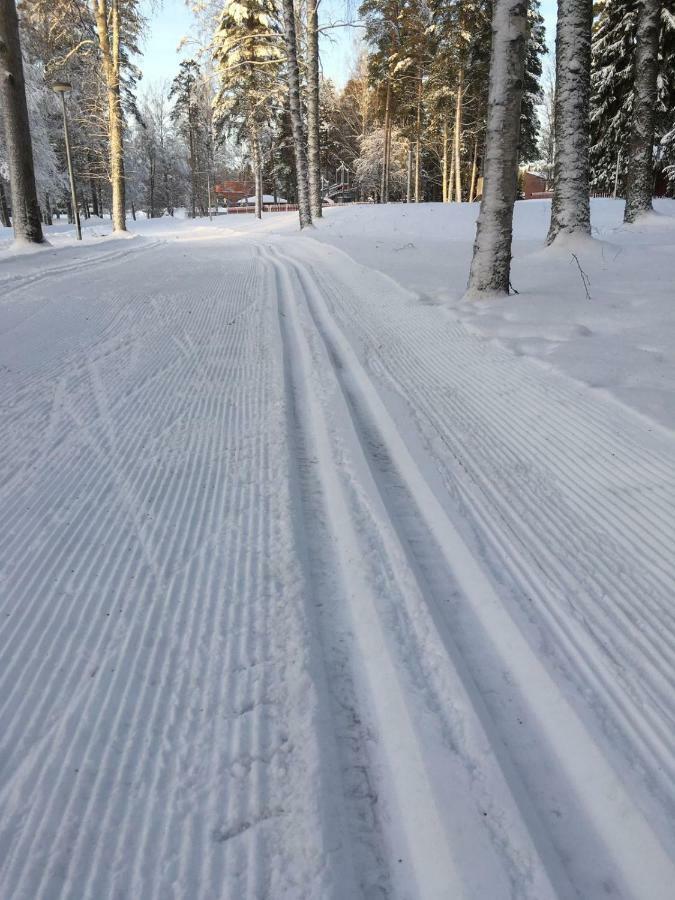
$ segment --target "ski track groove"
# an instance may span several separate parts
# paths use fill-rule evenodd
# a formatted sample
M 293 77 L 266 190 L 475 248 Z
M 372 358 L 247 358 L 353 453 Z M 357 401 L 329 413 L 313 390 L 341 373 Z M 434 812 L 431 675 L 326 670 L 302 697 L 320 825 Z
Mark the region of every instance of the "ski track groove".
M 372 681 L 366 676 L 374 695 L 379 698 L 380 713 L 386 716 L 396 709 L 397 690 L 409 691 L 413 683 L 421 701 L 438 720 L 438 735 L 447 768 L 442 782 L 433 774 L 433 756 L 420 733 L 413 736 L 409 746 L 399 732 L 393 740 L 385 721 L 380 720 L 375 699 L 370 707 L 385 757 L 389 756 L 387 791 L 398 797 L 401 804 L 389 810 L 389 818 L 398 816 L 402 835 L 389 835 L 391 856 L 403 855 L 412 868 L 410 890 L 419 897 L 480 896 L 483 872 L 500 872 L 504 884 L 494 896 L 510 896 L 516 882 L 523 896 L 540 898 L 557 895 L 551 884 L 557 882 L 566 897 L 571 891 L 545 837 L 530 844 L 532 836 L 505 780 L 503 772 L 480 757 L 485 741 L 478 697 L 464 694 L 465 687 L 425 611 L 422 586 L 410 572 L 409 563 L 399 541 L 396 526 L 378 509 L 356 513 L 355 507 L 367 500 L 356 497 L 348 501 L 354 526 L 364 541 L 378 547 L 384 571 L 371 573 L 371 578 L 387 580 L 379 589 L 383 597 L 400 593 L 400 601 L 376 612 L 369 631 L 362 631 L 365 620 L 354 612 L 353 626 L 357 668 L 370 667 L 368 641 L 380 627 L 389 645 L 382 656 L 375 641 L 372 651 L 377 660 L 377 674 Z M 267 256 L 283 275 L 281 293 L 286 297 L 284 318 L 297 318 L 296 305 L 307 309 L 315 336 L 320 334 L 311 310 L 310 294 L 293 264 L 279 258 L 271 247 Z M 338 556 L 338 578 L 345 579 L 346 595 L 359 596 L 359 605 L 370 606 L 368 580 L 357 587 L 348 574 L 366 563 L 372 552 L 361 550 L 363 561 L 347 549 Z M 320 447 L 328 441 L 311 399 L 302 397 L 314 429 L 319 470 L 337 472 L 344 463 L 340 449 L 331 464 Z M 348 531 L 336 492 L 325 479 L 325 513 L 341 524 L 330 527 L 338 547 Z M 290 328 L 287 357 L 300 359 L 311 350 L 302 348 L 301 328 L 298 319 Z M 412 812 L 426 789 L 434 801 L 423 805 L 427 814 L 423 825 Z M 462 826 L 447 811 L 455 802 L 464 809 Z M 296 384 L 309 385 L 313 382 L 301 365 Z M 338 368 L 329 353 L 328 366 L 339 385 Z M 481 859 L 480 866 L 464 864 L 464 854 Z M 419 729 L 423 722 L 411 706 L 408 713 Z M 314 355 L 314 372 L 325 368 L 320 358 Z M 404 802 L 409 788 L 417 798 L 412 804 Z M 453 794 L 443 799 L 448 780 L 453 784 Z M 376 685 L 380 680 L 388 684 L 383 695 Z M 415 774 L 417 760 L 424 760 L 422 769 Z M 351 427 L 360 430 L 351 412 Z M 428 657 L 432 657 L 432 664 L 418 663 Z M 524 816 L 529 820 L 533 811 L 528 807 Z M 406 772 L 401 783 L 398 770 Z M 441 871 L 433 871 L 442 859 Z M 474 816 L 465 821 L 470 808 Z M 296 298 L 292 307 L 287 298 Z
M 582 466 L 572 467 L 564 455 L 553 454 L 556 490 L 547 490 L 546 516 L 540 514 L 541 498 L 531 490 L 526 478 L 537 468 L 523 469 L 523 447 L 533 431 L 519 430 L 517 416 L 506 418 L 494 401 L 488 407 L 489 425 L 483 426 L 476 410 L 486 409 L 489 392 L 480 390 L 481 374 L 461 367 L 470 361 L 461 341 L 438 340 L 438 318 L 430 317 L 429 328 L 421 336 L 422 353 L 397 337 L 407 331 L 395 315 L 405 318 L 405 307 L 387 306 L 388 316 L 367 317 L 368 307 L 347 291 L 339 291 L 340 277 L 329 268 L 332 278 L 309 262 L 308 268 L 330 305 L 331 312 L 350 331 L 363 331 L 369 346 L 378 348 L 377 358 L 364 350 L 375 374 L 415 405 L 415 418 L 432 424 L 433 433 L 467 472 L 475 487 L 460 493 L 471 515 L 475 508 L 490 539 L 501 548 L 501 562 L 511 569 L 514 550 L 529 561 L 526 570 L 532 573 L 542 570 L 538 558 L 546 561 L 546 574 L 535 593 L 541 603 L 537 609 L 550 628 L 548 641 L 562 640 L 574 665 L 580 665 L 586 677 L 578 681 L 602 703 L 609 701 L 606 724 L 628 733 L 634 755 L 630 762 L 639 773 L 644 771 L 672 807 L 673 778 L 672 723 L 672 643 L 667 639 L 669 616 L 665 613 L 675 581 L 672 555 L 661 555 L 662 568 L 671 574 L 670 580 L 654 584 L 639 556 L 659 534 L 660 522 L 644 527 L 652 517 L 652 504 L 641 506 L 642 530 L 622 534 L 613 521 L 624 522 L 622 497 L 613 495 L 603 525 L 612 532 L 613 562 L 622 577 L 614 578 L 612 570 L 584 550 L 608 545 L 584 524 L 597 521 L 593 514 L 586 514 L 575 484 L 586 476 Z M 608 636 L 626 656 L 634 670 L 644 674 L 639 684 L 625 679 L 622 667 L 612 655 L 609 666 L 594 666 L 593 642 L 608 653 Z M 673 492 L 674 472 L 668 456 L 651 455 L 664 505 Z M 631 617 L 613 623 L 617 610 L 626 616 L 633 598 L 643 599 L 654 620 L 637 631 Z M 436 382 L 465 388 L 470 402 L 452 397 L 428 389 Z M 632 471 L 622 457 L 622 443 L 633 443 L 614 432 L 612 449 L 620 473 Z M 585 563 L 582 582 L 575 579 L 565 558 L 553 548 L 567 549 L 567 557 Z M 599 410 L 588 404 L 595 418 L 580 431 L 593 436 Z M 587 445 L 590 460 L 607 451 L 601 443 Z M 535 382 L 526 382 L 523 389 L 539 406 Z M 564 508 L 569 491 L 576 499 L 576 517 Z M 498 357 L 509 367 L 517 368 L 520 363 L 501 350 Z M 453 486 L 462 482 L 437 463 L 446 481 Z M 616 589 L 611 608 L 606 603 L 606 584 Z M 507 435 L 516 436 L 519 454 L 502 439 Z M 450 329 L 471 345 L 476 340 L 455 328 Z M 582 627 L 571 625 L 568 612 L 574 599 L 573 614 Z M 650 583 L 656 598 L 645 597 L 644 582 Z M 449 363 L 456 355 L 457 379 Z M 591 482 L 588 496 L 595 498 L 597 491 Z M 495 527 L 495 512 L 499 513 L 502 528 Z M 508 368 L 499 383 L 508 385 Z M 520 476 L 514 491 L 513 472 Z M 489 352 L 479 344 L 477 355 Z M 627 574 L 624 559 L 634 567 Z M 516 578 L 525 574 L 519 563 Z M 574 541 L 575 528 L 583 535 Z M 392 345 L 383 352 L 388 337 Z M 467 422 L 468 410 L 474 417 Z
M 2 798 L 7 814 L 0 832 L 2 893 L 15 898 L 130 896 L 162 897 L 200 885 L 200 896 L 255 897 L 277 889 L 281 898 L 295 881 L 306 897 L 320 894 L 332 862 L 321 854 L 321 834 L 303 808 L 309 786 L 296 783 L 303 764 L 286 762 L 313 748 L 314 735 L 295 745 L 280 723 L 307 728 L 277 682 L 290 664 L 283 652 L 283 635 L 301 627 L 289 602 L 278 630 L 272 570 L 272 481 L 280 479 L 280 462 L 271 460 L 267 410 L 278 390 L 262 340 L 270 327 L 270 312 L 260 294 L 259 274 L 248 250 L 243 276 L 203 258 L 214 274 L 186 304 L 181 284 L 120 315 L 93 303 L 89 341 L 76 350 L 64 339 L 15 394 L 16 420 L 22 423 L 46 384 L 58 385 L 47 413 L 39 402 L 34 440 L 47 439 L 31 463 L 35 480 L 21 490 L 21 478 L 4 478 L 0 558 L 11 561 L 11 599 L 0 625 L 7 663 L 0 675 Z M 307 832 L 307 850 L 298 865 L 282 821 L 293 815 Z M 150 261 L 160 271 L 168 256 L 160 250 Z M 131 372 L 124 370 L 131 353 L 136 362 Z
M 326 898 L 365 897 L 570 898 L 610 889 L 631 897 L 641 880 L 637 854 L 607 816 L 621 802 L 635 827 L 656 898 L 667 897 L 665 844 L 675 810 L 674 693 L 675 467 L 665 435 L 648 451 L 639 442 L 642 423 L 562 377 L 528 378 L 527 362 L 400 296 L 382 279 L 360 284 L 361 268 L 313 240 L 232 242 L 235 268 L 219 258 L 220 245 L 194 246 L 193 270 L 163 279 L 172 251 L 160 240 L 1 282 L 11 294 L 39 287 L 26 316 L 0 332 L 0 349 L 13 364 L 0 369 L 10 399 L 0 402 L 7 438 L 0 447 L 0 593 L 10 586 L 0 624 L 4 666 L 0 674 L 0 799 L 6 812 L 0 828 L 0 893 L 17 900 L 69 897 Z M 148 296 L 115 288 L 88 305 L 87 323 L 71 334 L 79 309 L 60 299 L 48 341 L 35 325 L 53 303 L 41 282 L 78 280 L 96 262 L 138 267 L 153 289 Z M 502 621 L 541 669 L 531 696 L 495 650 L 475 575 L 461 573 L 460 544 L 485 582 L 484 594 L 510 603 Z M 586 798 L 579 768 L 550 745 L 561 714 L 584 743 L 595 781 Z M 562 809 L 578 813 L 579 857 L 570 860 L 568 837 L 550 809 L 560 785 L 569 787 Z M 542 758 L 530 771 L 518 755 L 530 741 Z M 408 447 L 417 440 L 430 467 L 427 473 Z M 622 785 L 611 765 L 628 761 L 630 776 Z M 13 368 L 23 338 L 29 366 Z M 515 725 L 531 713 L 531 734 Z M 626 883 L 602 879 L 611 870 Z

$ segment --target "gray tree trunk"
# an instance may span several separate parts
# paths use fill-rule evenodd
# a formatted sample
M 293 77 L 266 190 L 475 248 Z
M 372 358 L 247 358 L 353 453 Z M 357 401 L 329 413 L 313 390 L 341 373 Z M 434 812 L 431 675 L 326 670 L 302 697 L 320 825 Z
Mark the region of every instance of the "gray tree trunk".
M 262 166 L 260 145 L 257 133 L 253 138 L 252 143 L 253 155 L 255 191 L 255 215 L 257 219 L 262 219 Z
M 11 222 L 9 214 L 9 210 L 4 185 L 4 181 L 0 175 L 0 223 L 4 227 L 11 227 Z
M 589 122 L 592 12 L 593 0 L 559 0 L 556 39 L 555 146 L 554 178 L 550 228 L 547 240 L 549 244 L 560 234 L 591 234 L 589 194 L 590 162 L 589 156 L 590 134 Z
M 320 157 L 320 97 L 319 74 L 319 37 L 318 12 L 319 0 L 307 0 L 307 80 L 308 84 L 307 97 L 308 141 L 308 172 L 311 213 L 313 218 L 322 218 L 321 168 Z
M 9 165 L 12 203 L 12 220 L 15 238 L 41 244 L 43 237 L 40 212 L 35 182 L 31 135 L 27 108 L 17 12 L 14 0 L 0 0 L 0 107 L 4 113 L 5 140 Z
M 653 150 L 654 142 L 660 20 L 662 4 L 659 0 L 643 0 L 640 9 L 637 31 L 637 43 L 635 56 L 634 99 L 624 218 L 624 222 L 634 222 L 641 214 L 652 210 L 653 178 Z
M 282 0 L 285 44 L 287 55 L 287 74 L 289 90 L 289 101 L 295 160 L 300 225 L 301 229 L 312 224 L 312 219 L 309 198 L 308 171 L 300 94 L 300 83 L 297 50 L 294 4 L 292 0 Z
M 469 294 L 494 293 L 509 294 L 513 209 L 516 195 L 517 167 L 520 115 L 527 41 L 527 0 L 501 0 L 493 3 L 492 36 L 486 140 L 487 149 L 485 162 L 483 190 L 468 288 Z

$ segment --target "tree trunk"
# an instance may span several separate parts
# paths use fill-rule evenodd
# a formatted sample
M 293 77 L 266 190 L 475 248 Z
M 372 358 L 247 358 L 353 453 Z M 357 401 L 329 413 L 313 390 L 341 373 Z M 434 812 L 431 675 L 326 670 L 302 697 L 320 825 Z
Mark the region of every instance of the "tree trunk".
M 420 203 L 420 180 L 421 158 L 421 140 L 422 118 L 422 72 L 420 68 L 418 75 L 418 85 L 416 115 L 416 139 L 415 162 L 415 203 Z
M 262 170 L 260 146 L 258 135 L 253 136 L 252 143 L 254 171 L 255 213 L 256 218 L 262 219 Z
M 442 202 L 447 204 L 448 200 L 448 127 L 447 120 L 444 120 L 443 127 L 443 149 L 442 172 Z
M 136 220 L 136 214 L 135 205 L 133 201 L 131 203 L 131 208 L 132 218 L 135 222 Z
M 461 159 L 460 155 L 461 149 L 462 115 L 463 91 L 463 71 L 461 68 L 458 78 L 454 127 L 453 136 L 453 154 L 455 181 L 455 199 L 458 203 L 462 201 L 461 171 Z
M 9 214 L 9 210 L 4 185 L 4 181 L 0 175 L 0 223 L 4 227 L 8 228 L 11 227 L 11 222 Z
M 516 176 L 519 136 L 520 115 L 527 41 L 527 0 L 502 0 L 493 4 L 492 25 L 492 36 L 486 140 L 487 147 L 483 193 L 478 221 L 468 288 L 470 294 L 493 293 L 509 294 L 513 210 L 516 194 Z
M 287 55 L 287 71 L 290 114 L 294 148 L 300 225 L 301 229 L 312 224 L 312 219 L 309 195 L 308 172 L 300 93 L 300 80 L 298 63 L 294 5 L 293 0 L 282 0 L 285 44 Z
M 447 202 L 452 202 L 453 196 L 454 175 L 455 167 L 455 161 L 454 150 L 450 155 L 450 167 L 448 179 L 447 190 Z M 453 138 L 453 145 L 454 143 L 454 136 Z
M 590 133 L 589 129 L 591 38 L 593 0 L 559 0 L 556 41 L 555 145 L 554 182 L 550 227 L 547 242 L 552 243 L 559 234 L 590 234 L 590 212 L 589 189 L 590 167 L 589 155 Z
M 0 0 L 0 107 L 4 112 L 5 143 L 9 166 L 12 204 L 12 222 L 16 239 L 39 243 L 43 242 L 43 234 L 35 181 L 31 136 L 26 98 L 17 13 L 14 0 Z
M 477 162 L 478 140 L 477 135 L 474 140 L 474 144 L 469 191 L 469 202 L 472 203 L 475 196 L 475 191 L 477 171 Z
M 406 195 L 406 203 L 410 204 L 412 196 L 412 145 L 410 139 L 408 139 L 407 166 Z
M 319 0 L 308 0 L 307 5 L 307 109 L 308 131 L 308 176 L 311 212 L 313 218 L 322 218 L 322 204 L 320 150 L 320 106 L 319 83 L 319 49 L 318 12 Z
M 628 165 L 624 222 L 633 223 L 640 215 L 653 209 L 652 197 L 653 191 L 653 153 L 655 126 L 660 18 L 662 3 L 657 0 L 642 0 L 637 27 L 637 43 L 635 55 L 634 98 L 629 160 Z
M 108 107 L 110 154 L 111 186 L 112 190 L 111 213 L 114 231 L 126 231 L 123 132 L 124 125 L 120 91 L 120 22 L 118 0 L 111 0 L 110 11 L 107 0 L 96 0 L 95 12 L 97 33 L 101 52 L 102 65 L 106 83 Z
M 383 133 L 383 158 L 381 180 L 380 199 L 382 203 L 387 202 L 388 196 L 388 153 L 389 143 L 388 139 L 390 110 L 390 103 L 391 87 L 389 82 L 387 82 L 385 106 L 385 113 Z
M 100 218 L 102 217 L 102 212 L 99 208 L 99 205 L 97 191 L 93 179 L 90 179 L 90 187 L 92 210 L 93 215 Z
M 155 218 L 155 174 L 156 164 L 154 159 L 150 160 L 149 177 L 149 197 L 150 201 L 149 218 Z
M 53 217 L 49 192 L 45 192 L 45 204 L 47 216 L 47 224 L 51 225 L 53 221 Z

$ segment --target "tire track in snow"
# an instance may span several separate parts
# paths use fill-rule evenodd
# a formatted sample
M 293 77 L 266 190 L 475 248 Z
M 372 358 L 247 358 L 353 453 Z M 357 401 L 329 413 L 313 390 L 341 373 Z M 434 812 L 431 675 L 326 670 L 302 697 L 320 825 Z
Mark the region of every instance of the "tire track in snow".
M 510 623 L 509 655 L 502 659 L 506 669 L 514 655 L 521 663 L 511 667 L 521 688 L 523 705 L 542 732 L 539 739 L 548 750 L 554 768 L 561 772 L 578 804 L 575 828 L 586 827 L 584 850 L 568 864 L 581 892 L 590 889 L 581 882 L 589 877 L 596 882 L 595 889 L 601 890 L 599 871 L 607 871 L 611 880 L 616 874 L 628 890 L 638 892 L 644 884 L 645 853 L 652 858 L 650 888 L 655 896 L 667 896 L 674 871 L 673 863 L 664 852 L 643 811 L 632 801 L 582 722 L 534 656 L 514 625 Z M 306 296 L 312 298 L 316 326 L 324 335 L 338 378 L 346 382 L 354 378 L 353 391 L 361 403 L 368 397 L 367 408 L 380 428 L 379 439 L 383 441 L 382 428 L 387 416 L 373 388 L 369 387 L 355 355 L 326 314 L 324 291 L 331 297 L 333 309 L 341 303 L 336 291 L 324 282 L 318 292 L 313 272 L 296 261 L 298 276 Z M 434 501 L 433 494 L 424 498 L 418 491 L 429 491 L 423 480 L 416 473 L 417 495 L 409 483 L 411 498 L 428 531 L 426 535 L 411 538 L 410 546 L 427 546 L 435 538 L 440 551 L 451 527 L 447 517 L 429 520 L 427 511 Z M 562 859 L 570 859 L 570 837 L 551 825 L 550 809 L 540 806 L 547 794 L 544 781 L 537 786 L 530 776 L 528 780 L 531 795 L 548 825 Z M 499 651 L 499 627 L 503 628 L 503 642 L 509 634 L 509 618 L 495 614 L 501 603 L 492 590 L 494 615 L 499 625 L 495 632 L 495 623 L 479 618 L 490 642 Z M 392 452 L 391 439 L 396 444 L 399 462 L 408 453 L 393 424 L 389 419 L 390 442 L 386 455 Z M 538 692 L 527 688 L 527 668 L 523 659 L 531 666 L 531 673 L 539 668 L 539 677 L 534 676 L 532 681 L 546 686 Z M 585 783 L 589 769 L 594 769 L 599 789 L 589 791 Z M 469 659 L 477 657 L 481 650 L 467 643 L 463 650 Z M 408 508 L 396 521 L 406 523 L 416 517 Z M 408 454 L 406 465 L 398 474 L 416 469 Z M 458 559 L 456 550 L 447 557 L 451 570 Z M 577 742 L 578 765 L 569 739 L 572 734 Z M 485 597 L 472 607 L 477 611 L 485 602 Z M 550 705 L 556 709 L 555 715 L 547 711 Z M 574 812 L 572 802 L 565 811 Z M 569 753 L 561 752 L 559 747 L 567 747 Z M 397 347 L 397 362 L 402 358 Z M 579 840 L 575 834 L 572 846 Z

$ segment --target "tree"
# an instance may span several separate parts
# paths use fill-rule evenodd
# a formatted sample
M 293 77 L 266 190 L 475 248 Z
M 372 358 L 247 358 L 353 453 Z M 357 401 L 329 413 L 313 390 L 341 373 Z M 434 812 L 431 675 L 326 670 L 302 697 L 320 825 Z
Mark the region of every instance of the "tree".
M 287 72 L 289 105 L 295 160 L 300 225 L 301 229 L 312 224 L 312 219 L 309 195 L 308 170 L 305 136 L 303 124 L 300 90 L 300 76 L 298 62 L 294 4 L 292 0 L 282 0 L 284 33 L 287 59 L 286 68 Z
M 4 114 L 4 128 L 6 149 L 9 165 L 10 182 L 12 197 L 12 220 L 16 239 L 41 244 L 43 237 L 35 180 L 31 134 L 29 123 L 17 12 L 14 0 L 0 0 L 0 97 Z
M 589 183 L 590 179 L 589 136 L 592 0 L 559 0 L 556 39 L 555 155 L 554 170 L 554 190 L 547 243 L 551 243 L 561 234 L 590 234 L 590 214 Z
M 520 162 L 529 162 L 537 159 L 540 124 L 538 110 L 544 99 L 544 91 L 541 83 L 543 70 L 542 59 L 546 52 L 544 20 L 540 12 L 540 0 L 531 0 L 528 13 L 529 21 L 529 30 L 525 71 L 524 87 L 521 109 L 519 158 Z
M 190 205 L 192 218 L 196 217 L 198 208 L 201 215 L 206 215 L 209 202 L 207 174 L 210 170 L 212 149 L 211 144 L 211 104 L 205 79 L 198 63 L 193 58 L 180 62 L 179 71 L 172 83 L 168 98 L 174 100 L 171 118 L 187 147 L 190 176 Z
M 319 0 L 306 0 L 307 4 L 307 120 L 308 130 L 307 134 L 308 154 L 308 183 L 312 218 L 322 218 L 321 167 L 320 154 L 320 90 L 319 67 L 319 31 L 318 14 Z
M 630 223 L 635 221 L 639 216 L 652 209 L 653 177 L 653 156 L 657 91 L 659 28 L 662 3 L 658 0 L 642 0 L 637 24 L 637 44 L 635 54 L 635 75 L 634 79 L 635 101 L 633 112 L 624 221 Z
M 244 6 L 237 0 L 231 0 L 226 5 L 214 38 L 214 53 L 220 85 L 214 104 L 217 127 L 235 135 L 248 146 L 252 157 L 255 181 L 256 215 L 259 219 L 262 213 L 263 167 L 266 151 L 271 149 L 271 141 L 267 140 L 269 127 L 279 115 L 281 104 L 280 77 L 283 54 L 274 5 L 270 0 L 251 0 Z
M 527 0 L 502 0 L 493 4 L 491 61 L 490 65 L 484 182 L 468 288 L 469 294 L 498 293 L 509 294 L 513 208 L 515 204 L 520 117 L 527 41 Z

